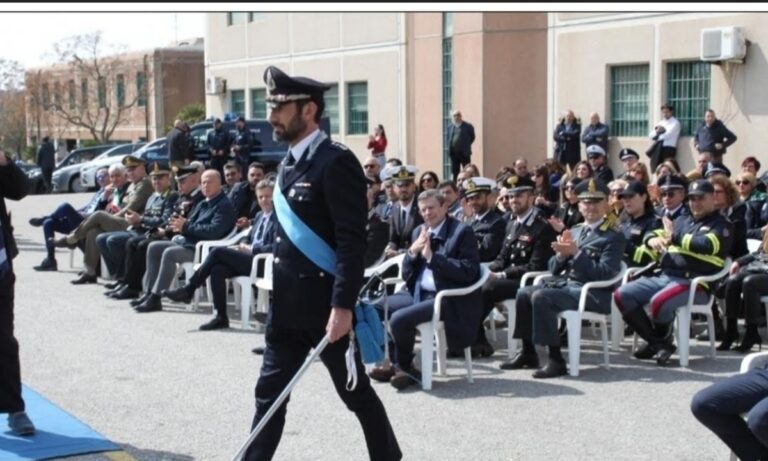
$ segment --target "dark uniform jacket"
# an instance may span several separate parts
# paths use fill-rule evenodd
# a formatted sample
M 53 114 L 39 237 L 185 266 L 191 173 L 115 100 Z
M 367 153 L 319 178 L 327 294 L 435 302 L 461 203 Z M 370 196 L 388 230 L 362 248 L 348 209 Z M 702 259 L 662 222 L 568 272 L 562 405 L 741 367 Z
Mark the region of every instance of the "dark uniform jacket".
M 39 147 L 36 154 L 36 163 L 39 167 L 52 169 L 55 168 L 55 150 L 52 142 L 48 141 L 49 142 L 43 142 Z
M 431 239 L 433 255 L 429 263 L 419 254 L 413 259 L 407 252 L 403 262 L 403 275 L 408 290 L 413 296 L 425 266 L 432 270 L 436 289 L 439 291 L 469 286 L 478 280 L 480 272 L 480 264 L 476 239 L 470 227 L 450 217 L 447 216 L 438 234 Z M 441 307 L 441 318 L 445 324 L 446 335 L 449 349 L 461 350 L 473 343 L 476 337 L 478 328 L 482 319 L 482 302 L 479 289 L 463 297 L 453 297 L 446 299 Z M 421 225 L 412 232 L 412 239 L 417 239 L 421 231 Z
M 366 268 L 370 267 L 381 259 L 389 239 L 389 222 L 381 217 L 378 213 L 377 208 L 372 208 L 368 213 L 368 217 L 366 229 L 367 239 L 367 245 L 364 260 L 364 265 Z
M 172 214 L 179 217 L 187 218 L 198 203 L 205 199 L 199 187 L 187 194 L 179 194 L 179 195 L 173 207 Z M 165 229 L 165 237 L 170 238 L 175 234 L 168 226 L 168 221 L 162 224 Z
M 223 192 L 209 200 L 203 200 L 198 203 L 192 211 L 188 219 L 183 226 L 182 233 L 186 240 L 185 245 L 188 246 L 203 240 L 218 240 L 223 238 L 233 229 L 236 220 L 235 211 L 231 202 Z
M 557 125 L 554 131 L 553 138 L 556 143 L 555 152 L 555 159 L 563 165 L 575 165 L 581 158 L 580 149 L 580 138 L 581 126 L 577 122 L 567 126 L 564 122 Z
M 423 219 L 418 210 L 418 204 L 416 198 L 414 197 L 406 222 L 403 222 L 400 201 L 393 206 L 390 219 L 390 230 L 389 247 L 398 250 L 404 251 L 408 249 L 413 241 L 411 238 L 413 229 L 423 223 Z
M 500 253 L 497 257 L 489 266 L 489 270 L 496 272 L 503 271 L 508 279 L 519 279 L 527 272 L 548 270 L 548 260 L 555 254 L 550 244 L 555 240 L 557 235 L 540 210 L 534 208 L 531 214 L 520 224 L 516 218 L 511 218 L 509 230 L 504 242 Z
M 586 237 L 581 237 L 588 225 L 582 223 L 571 230 L 573 238 L 576 242 L 579 250 L 576 255 L 561 261 L 554 255 L 550 260 L 550 270 L 553 275 L 559 275 L 565 279 L 569 288 L 580 287 L 589 282 L 607 280 L 614 277 L 620 272 L 626 244 L 625 236 L 613 227 L 611 220 L 605 220 L 594 230 L 589 232 Z M 608 314 L 611 308 L 611 288 L 593 290 L 589 292 L 589 309 Z
M 131 229 L 139 232 L 147 231 L 161 227 L 168 222 L 179 196 L 177 192 L 170 189 L 162 193 L 153 193 L 147 201 L 144 212 L 142 216 L 139 229 Z
M 4 166 L 0 166 L 0 222 L 5 242 L 7 257 L 10 265 L 12 259 L 19 253 L 16 244 L 13 234 L 13 228 L 10 215 L 7 211 L 4 199 L 20 200 L 28 194 L 30 186 L 29 181 L 25 173 L 12 161 L 8 159 L 8 164 Z
M 194 161 L 195 157 L 193 150 L 191 147 L 189 138 L 186 132 L 176 127 L 173 127 L 167 136 L 168 153 L 169 161 L 173 164 L 177 164 L 184 163 L 185 160 Z
M 734 261 L 739 258 L 749 253 L 747 242 L 747 224 L 745 219 L 745 215 L 747 210 L 746 204 L 740 202 L 729 208 L 725 215 L 732 225 L 733 233 L 733 242 L 729 255 Z
M 250 183 L 247 181 L 242 181 L 233 185 L 227 194 L 234 207 L 237 217 L 244 217 L 248 218 L 252 217 L 252 206 L 255 200 L 255 191 L 250 187 Z
M 611 168 L 604 164 L 597 168 L 594 172 L 594 176 L 605 184 L 608 184 L 614 180 L 614 174 Z
M 714 212 L 696 221 L 692 215 L 684 215 L 674 221 L 674 229 L 670 246 L 660 259 L 660 268 L 666 275 L 691 279 L 701 275 L 710 275 L 720 271 L 724 267 L 725 259 L 729 256 L 733 240 L 733 231 L 731 223 L 718 211 Z M 645 244 L 652 238 L 663 234 L 663 228 L 649 234 L 644 238 Z
M 321 131 L 293 167 L 286 165 L 290 155 L 281 162 L 277 184 L 293 212 L 336 252 L 336 277 L 316 265 L 297 247 L 289 239 L 279 222 L 275 241 L 273 270 L 274 302 L 269 313 L 271 325 L 276 327 L 300 329 L 325 329 L 332 307 L 351 309 L 355 306 L 363 280 L 363 261 L 366 245 L 367 187 L 361 166 L 355 154 L 343 145 L 333 142 Z
M 608 151 L 608 146 L 609 126 L 601 122 L 596 125 L 587 125 L 584 130 L 582 136 L 582 141 L 586 147 L 597 144 L 606 152 Z
M 218 129 L 211 130 L 208 134 L 207 141 L 210 149 L 215 151 L 222 150 L 225 157 L 229 155 L 230 149 L 232 142 L 231 136 L 228 130 L 224 129 L 223 126 Z
M 690 210 L 687 204 L 683 203 L 683 205 L 670 216 L 669 216 L 673 221 L 677 220 L 680 216 L 690 216 Z M 665 207 L 661 206 L 656 208 L 656 214 L 662 219 L 666 214 Z
M 762 227 L 768 224 L 768 203 L 763 195 L 760 195 L 755 198 L 754 192 L 745 202 L 746 206 L 745 218 L 747 229 L 747 238 L 762 240 Z
M 498 256 L 505 238 L 506 224 L 499 213 L 492 208 L 479 220 L 473 219 L 470 223 L 477 240 L 478 250 L 481 262 L 488 262 L 492 261 Z
M 626 246 L 624 260 L 628 266 L 643 266 L 658 260 L 659 254 L 644 244 L 644 238 L 647 234 L 663 227 L 661 219 L 656 215 L 654 211 L 649 211 L 637 218 L 631 217 L 624 212 L 620 226 L 622 232 L 626 239 Z
M 252 135 L 249 129 L 246 127 L 241 130 L 239 128 L 232 140 L 231 147 L 239 146 L 240 148 L 238 152 L 235 152 L 237 156 L 245 158 L 250 158 L 250 154 L 253 144 L 253 140 Z
M 555 216 L 563 221 L 566 229 L 572 229 L 575 225 L 585 221 L 578 208 L 578 203 L 572 205 L 569 201 L 565 200 L 558 208 L 555 214 Z

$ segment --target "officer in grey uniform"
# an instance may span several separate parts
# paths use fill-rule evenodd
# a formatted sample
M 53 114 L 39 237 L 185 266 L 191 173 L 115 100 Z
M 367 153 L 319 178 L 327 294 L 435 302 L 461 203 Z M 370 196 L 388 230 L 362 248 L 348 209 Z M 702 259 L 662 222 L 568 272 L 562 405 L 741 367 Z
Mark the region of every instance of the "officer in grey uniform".
M 549 260 L 549 267 L 552 274 L 543 284 L 519 289 L 516 299 L 517 319 L 514 337 L 522 339 L 525 362 L 531 367 L 538 361 L 533 343 L 549 346 L 549 363 L 532 374 L 534 378 L 550 378 L 566 374 L 566 365 L 560 349 L 557 313 L 577 309 L 582 288 L 585 283 L 613 278 L 620 272 L 626 241 L 624 235 L 617 230 L 615 218 L 607 216 L 609 188 L 598 180 L 592 178 L 579 183 L 576 190 L 579 200 L 579 209 L 584 218 L 584 223 L 562 233 L 552 245 L 555 255 Z M 610 312 L 611 289 L 590 291 L 586 310 L 606 314 Z

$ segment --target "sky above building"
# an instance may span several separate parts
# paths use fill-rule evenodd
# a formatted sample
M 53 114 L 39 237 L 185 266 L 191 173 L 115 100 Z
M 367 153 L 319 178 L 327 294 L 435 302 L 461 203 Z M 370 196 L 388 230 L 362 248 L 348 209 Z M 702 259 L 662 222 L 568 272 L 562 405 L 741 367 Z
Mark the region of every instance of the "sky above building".
M 41 66 L 53 62 L 53 44 L 60 40 L 76 35 L 101 31 L 105 44 L 123 46 L 127 51 L 140 50 L 169 45 L 179 40 L 204 36 L 205 13 L 171 13 L 137 12 L 84 13 L 76 12 L 42 13 L 29 13 L 1 12 L 0 17 L 0 58 L 19 61 L 25 68 Z

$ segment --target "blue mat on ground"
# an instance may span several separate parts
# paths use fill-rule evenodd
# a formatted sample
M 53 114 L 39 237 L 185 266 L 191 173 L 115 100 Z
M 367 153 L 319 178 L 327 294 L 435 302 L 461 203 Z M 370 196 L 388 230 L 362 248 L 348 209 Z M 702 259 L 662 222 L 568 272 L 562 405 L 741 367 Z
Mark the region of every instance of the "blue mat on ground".
M 26 461 L 39 460 L 105 451 L 120 450 L 120 447 L 111 442 L 28 387 L 23 386 L 23 396 L 26 406 L 26 411 L 37 428 L 35 435 L 28 437 L 16 437 L 7 427 L 5 414 L 0 421 L 0 461 Z

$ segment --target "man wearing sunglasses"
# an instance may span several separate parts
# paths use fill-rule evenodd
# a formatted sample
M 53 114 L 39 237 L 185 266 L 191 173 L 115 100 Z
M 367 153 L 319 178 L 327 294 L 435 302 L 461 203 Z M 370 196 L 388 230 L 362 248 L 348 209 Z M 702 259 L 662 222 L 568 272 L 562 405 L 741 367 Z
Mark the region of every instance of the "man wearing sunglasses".
M 688 207 L 685 203 L 687 182 L 683 177 L 676 175 L 664 175 L 657 182 L 657 187 L 659 188 L 662 205 L 655 210 L 659 217 L 666 217 L 673 221 L 682 216 L 689 215 L 690 211 Z

